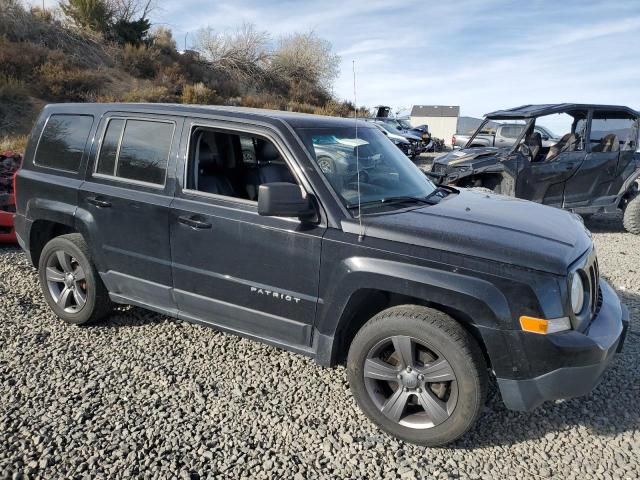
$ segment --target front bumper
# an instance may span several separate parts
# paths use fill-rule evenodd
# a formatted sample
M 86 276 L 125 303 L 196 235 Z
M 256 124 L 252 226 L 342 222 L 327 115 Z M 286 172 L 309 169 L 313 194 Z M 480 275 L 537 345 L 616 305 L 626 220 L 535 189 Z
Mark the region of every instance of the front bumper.
M 545 336 L 523 332 L 523 339 L 528 338 L 540 348 L 527 348 L 528 360 L 530 364 L 543 363 L 549 365 L 557 364 L 559 368 L 554 368 L 533 378 L 521 379 L 497 378 L 504 404 L 511 410 L 530 411 L 545 401 L 569 398 L 586 395 L 597 385 L 617 352 L 621 351 L 629 325 L 629 314 L 627 309 L 620 301 L 615 292 L 605 281 L 601 280 L 600 284 L 603 300 L 600 310 L 584 333 L 573 331 Z

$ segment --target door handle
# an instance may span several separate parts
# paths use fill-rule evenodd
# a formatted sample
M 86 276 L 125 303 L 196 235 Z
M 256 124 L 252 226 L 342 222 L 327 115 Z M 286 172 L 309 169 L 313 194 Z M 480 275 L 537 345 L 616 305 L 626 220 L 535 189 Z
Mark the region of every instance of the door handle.
M 177 218 L 179 222 L 190 227 L 194 229 L 210 229 L 212 226 L 212 224 L 204 221 L 198 220 L 197 218 L 185 216 L 181 216 Z
M 566 165 L 565 170 L 573 170 L 575 166 L 573 163 L 571 163 Z
M 102 200 L 96 197 L 90 197 L 86 200 L 90 203 L 98 207 L 103 208 L 107 208 L 112 206 L 113 205 L 109 202 L 104 200 Z

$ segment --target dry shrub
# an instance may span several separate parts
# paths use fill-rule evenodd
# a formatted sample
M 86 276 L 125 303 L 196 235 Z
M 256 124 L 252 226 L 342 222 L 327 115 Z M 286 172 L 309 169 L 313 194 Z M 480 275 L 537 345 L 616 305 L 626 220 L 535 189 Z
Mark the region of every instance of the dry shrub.
M 180 94 L 188 83 L 180 64 L 176 63 L 171 63 L 167 65 L 163 65 L 158 68 L 158 72 L 155 77 L 155 83 L 165 86 L 174 94 Z
M 315 114 L 340 117 L 354 117 L 354 104 L 349 101 L 344 101 L 338 102 L 334 100 L 330 100 L 320 107 L 316 109 Z M 361 107 L 358 112 L 358 117 L 364 117 L 369 116 L 368 112 Z
M 0 36 L 0 73 L 6 75 L 24 79 L 32 76 L 36 68 L 41 65 L 47 60 L 50 50 L 44 47 L 28 42 L 12 42 Z
M 296 101 L 291 101 L 287 103 L 287 110 L 289 111 L 301 113 L 311 113 L 309 114 L 315 113 L 317 107 L 313 105 L 305 103 L 295 102 Z
M 67 63 L 77 65 L 94 67 L 112 63 L 107 47 L 100 36 L 89 31 L 79 31 L 71 29 L 47 15 L 43 16 L 39 11 L 30 12 L 26 10 L 18 0 L 0 0 L 0 37 L 4 36 L 9 40 L 15 42 L 28 42 L 55 50 L 62 50 L 65 54 Z
M 28 93 L 24 81 L 20 80 L 15 77 L 7 75 L 0 75 L 0 103 L 14 102 L 17 103 L 24 101 L 28 98 Z
M 257 94 L 255 95 L 247 95 L 242 98 L 240 104 L 245 107 L 278 110 L 286 110 L 286 100 L 274 95 L 266 94 Z
M 125 93 L 122 97 L 121 100 L 125 102 L 139 102 L 162 103 L 173 103 L 177 101 L 177 97 L 169 91 L 167 87 L 163 86 L 149 86 L 134 89 Z
M 209 88 L 204 83 L 200 82 L 192 85 L 186 85 L 183 90 L 182 97 L 182 103 L 189 104 L 203 104 L 205 105 L 218 103 L 219 101 L 215 91 Z
M 144 45 L 138 46 L 128 44 L 119 52 L 118 61 L 124 70 L 136 77 L 150 79 L 155 77 L 156 73 L 156 66 L 158 61 L 159 53 L 157 50 L 149 48 Z
M 28 135 L 5 135 L 0 137 L 0 152 L 9 150 L 17 153 L 24 154 L 29 137 Z
M 62 63 L 56 63 L 48 62 L 37 68 L 40 94 L 47 99 L 57 101 L 85 101 L 95 97 L 97 93 L 103 85 L 104 81 L 103 76 L 94 71 L 70 67 L 66 66 Z
M 21 128 L 25 122 L 25 118 L 30 117 L 32 111 L 32 107 L 30 103 L 27 89 L 23 81 L 10 76 L 0 75 L 0 132 L 15 132 Z

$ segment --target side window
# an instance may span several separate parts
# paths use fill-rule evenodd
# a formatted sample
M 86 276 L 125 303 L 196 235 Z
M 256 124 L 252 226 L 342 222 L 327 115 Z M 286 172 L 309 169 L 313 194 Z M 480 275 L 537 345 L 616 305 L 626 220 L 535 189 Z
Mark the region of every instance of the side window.
M 631 117 L 622 118 L 618 115 L 614 114 L 608 115 L 596 112 L 592 121 L 590 138 L 589 141 L 591 145 L 592 152 L 603 152 L 636 150 L 638 137 L 638 121 Z
M 540 149 L 541 155 L 539 162 L 547 162 L 554 161 L 558 159 L 565 158 L 562 154 L 584 150 L 585 138 L 584 139 L 585 132 L 587 113 L 586 111 L 575 111 L 568 113 L 559 113 L 542 116 L 535 118 L 535 130 L 542 134 L 546 131 L 547 140 L 551 142 L 551 146 L 544 146 Z
M 270 140 L 259 136 L 241 133 L 233 133 L 195 126 L 191 134 L 189 151 L 186 188 L 190 190 L 253 201 L 257 201 L 259 186 L 265 183 L 279 182 L 298 183 L 277 148 Z
M 517 126 L 503 126 L 501 130 L 501 135 L 506 138 L 511 138 L 516 139 L 520 134 L 522 132 L 523 126 L 515 125 Z
M 80 164 L 93 122 L 93 116 L 85 115 L 54 114 L 50 116 L 45 126 L 38 144 L 33 164 L 73 172 L 78 172 Z
M 101 146 L 100 155 L 96 171 L 98 173 L 108 175 L 115 175 L 116 169 L 116 162 L 119 144 L 124 126 L 124 119 L 114 119 L 109 121 Z
M 160 185 L 164 185 L 167 167 L 174 130 L 174 124 L 169 122 L 146 120 L 113 118 L 109 121 L 103 139 L 95 171 L 99 174 L 113 176 L 124 179 Z

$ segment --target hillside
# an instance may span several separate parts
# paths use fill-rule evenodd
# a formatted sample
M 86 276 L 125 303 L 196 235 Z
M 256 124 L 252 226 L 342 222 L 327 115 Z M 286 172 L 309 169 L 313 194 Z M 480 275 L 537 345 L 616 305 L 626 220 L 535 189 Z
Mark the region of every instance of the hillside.
M 103 23 L 112 22 L 110 30 L 57 11 L 44 11 L 36 8 L 28 9 L 16 0 L 0 0 L 0 149 L 22 150 L 33 121 L 44 104 L 52 102 L 116 101 L 131 102 L 166 102 L 233 105 L 278 109 L 343 116 L 352 115 L 353 104 L 335 100 L 330 93 L 331 83 L 337 75 L 338 57 L 332 53 L 330 44 L 311 33 L 296 33 L 273 42 L 268 33 L 259 31 L 250 25 L 244 25 L 231 33 L 218 33 L 205 28 L 198 32 L 198 51 L 178 52 L 170 30 L 163 28 L 152 29 L 145 16 L 117 20 L 107 19 Z M 137 28 L 143 26 L 134 36 L 123 36 L 115 27 L 121 28 L 123 21 Z M 83 0 L 74 0 L 66 5 L 84 5 Z M 96 0 L 89 2 L 84 1 L 89 4 L 110 5 Z

